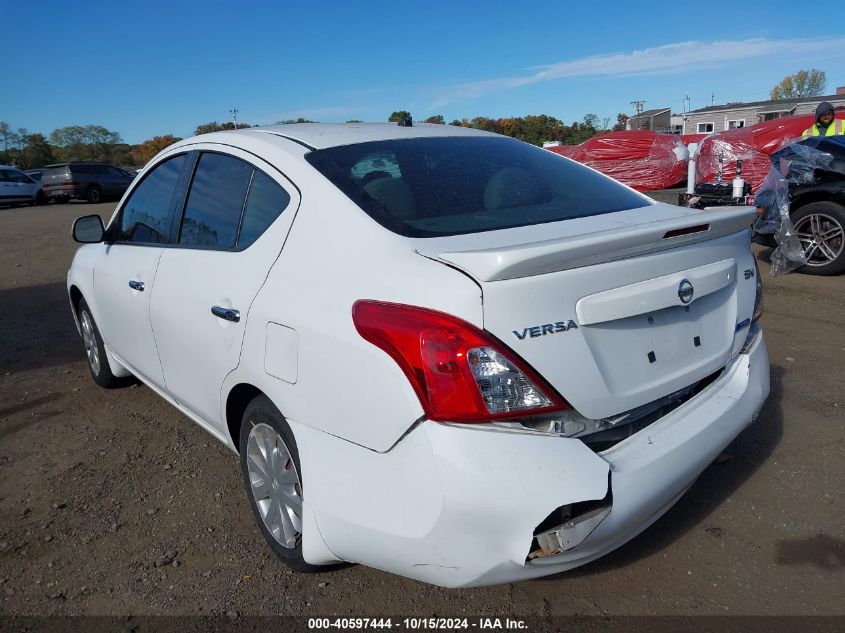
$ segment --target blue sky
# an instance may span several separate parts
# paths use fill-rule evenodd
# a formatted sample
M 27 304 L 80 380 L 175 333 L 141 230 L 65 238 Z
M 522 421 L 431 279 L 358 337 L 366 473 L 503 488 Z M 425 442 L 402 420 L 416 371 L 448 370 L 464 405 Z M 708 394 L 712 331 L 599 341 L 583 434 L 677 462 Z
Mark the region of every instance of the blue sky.
M 363 2 L 188 2 L 152 0 L 86 3 L 46 0 L 38 3 L 4 2 L 1 48 L 7 71 L 0 83 L 0 118 L 14 127 L 46 133 L 64 125 L 97 123 L 119 132 L 126 142 L 137 143 L 160 133 L 188 137 L 198 123 L 230 120 L 229 109 L 238 108 L 240 121 L 264 124 L 300 116 L 321 121 L 385 120 L 393 110 L 409 109 L 417 120 L 441 113 L 448 120 L 479 115 L 493 117 L 545 113 L 571 123 L 591 111 L 601 118 L 632 111 L 631 100 L 646 100 L 645 108 L 668 107 L 681 112 L 687 94 L 693 109 L 715 102 L 765 100 L 771 87 L 786 75 L 810 66 L 827 71 L 828 93 L 845 84 L 845 27 L 835 3 L 828 3 L 828 19 L 793 2 L 579 2 Z

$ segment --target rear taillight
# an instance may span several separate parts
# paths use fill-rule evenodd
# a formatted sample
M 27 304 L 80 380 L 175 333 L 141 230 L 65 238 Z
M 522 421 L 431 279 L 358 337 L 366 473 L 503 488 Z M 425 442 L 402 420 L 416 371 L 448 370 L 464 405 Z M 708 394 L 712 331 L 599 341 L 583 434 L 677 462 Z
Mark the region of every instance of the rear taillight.
M 353 305 L 352 316 L 356 328 L 363 338 L 380 348 L 394 359 L 410 381 L 429 419 L 438 421 L 481 422 L 518 417 L 568 409 L 568 404 L 515 354 L 493 336 L 460 319 L 444 313 L 413 306 L 360 299 Z

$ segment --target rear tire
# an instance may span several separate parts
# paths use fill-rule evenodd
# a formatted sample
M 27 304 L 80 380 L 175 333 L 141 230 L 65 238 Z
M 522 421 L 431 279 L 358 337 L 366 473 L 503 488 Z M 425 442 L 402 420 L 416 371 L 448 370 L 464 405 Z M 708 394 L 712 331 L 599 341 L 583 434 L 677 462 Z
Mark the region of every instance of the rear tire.
M 119 386 L 123 381 L 115 376 L 111 371 L 102 339 L 88 305 L 84 299 L 80 299 L 78 310 L 78 315 L 83 345 L 88 363 L 94 382 L 104 388 L 113 388 Z
M 836 275 L 845 271 L 845 207 L 832 201 L 821 201 L 804 205 L 793 212 L 791 216 L 794 227 L 808 260 L 808 264 L 798 269 L 802 274 L 823 275 Z
M 301 572 L 325 571 L 326 567 L 311 565 L 304 560 L 302 553 L 302 506 L 303 492 L 300 465 L 297 446 L 292 433 L 283 416 L 266 396 L 262 395 L 252 400 L 245 410 L 242 420 L 239 441 L 241 469 L 249 503 L 259 529 L 273 552 L 291 569 Z

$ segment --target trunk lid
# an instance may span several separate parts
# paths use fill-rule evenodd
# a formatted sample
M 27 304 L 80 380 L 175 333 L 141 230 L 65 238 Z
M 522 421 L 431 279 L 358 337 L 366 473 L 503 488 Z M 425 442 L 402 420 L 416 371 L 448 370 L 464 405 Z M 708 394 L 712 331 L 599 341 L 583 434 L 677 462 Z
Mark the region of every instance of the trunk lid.
M 749 227 L 756 211 L 750 207 L 698 211 L 659 204 L 650 207 L 593 217 L 495 232 L 415 241 L 416 252 L 459 269 L 477 281 L 483 292 L 484 328 L 502 340 L 543 376 L 579 413 L 590 418 L 609 417 L 653 401 L 685 387 L 724 367 L 743 345 L 754 306 L 756 284 L 754 259 L 750 249 Z

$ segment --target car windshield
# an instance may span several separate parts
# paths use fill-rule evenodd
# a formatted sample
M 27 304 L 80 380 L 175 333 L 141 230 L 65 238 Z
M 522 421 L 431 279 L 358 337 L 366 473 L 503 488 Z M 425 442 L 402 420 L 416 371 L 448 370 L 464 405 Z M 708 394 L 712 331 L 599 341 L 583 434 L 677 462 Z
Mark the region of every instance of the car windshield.
M 644 197 L 595 171 L 543 149 L 509 138 L 441 137 L 369 142 L 312 151 L 305 159 L 371 217 L 390 230 L 407 237 L 435 237 L 481 232 L 596 215 L 647 206 L 651 203 Z

